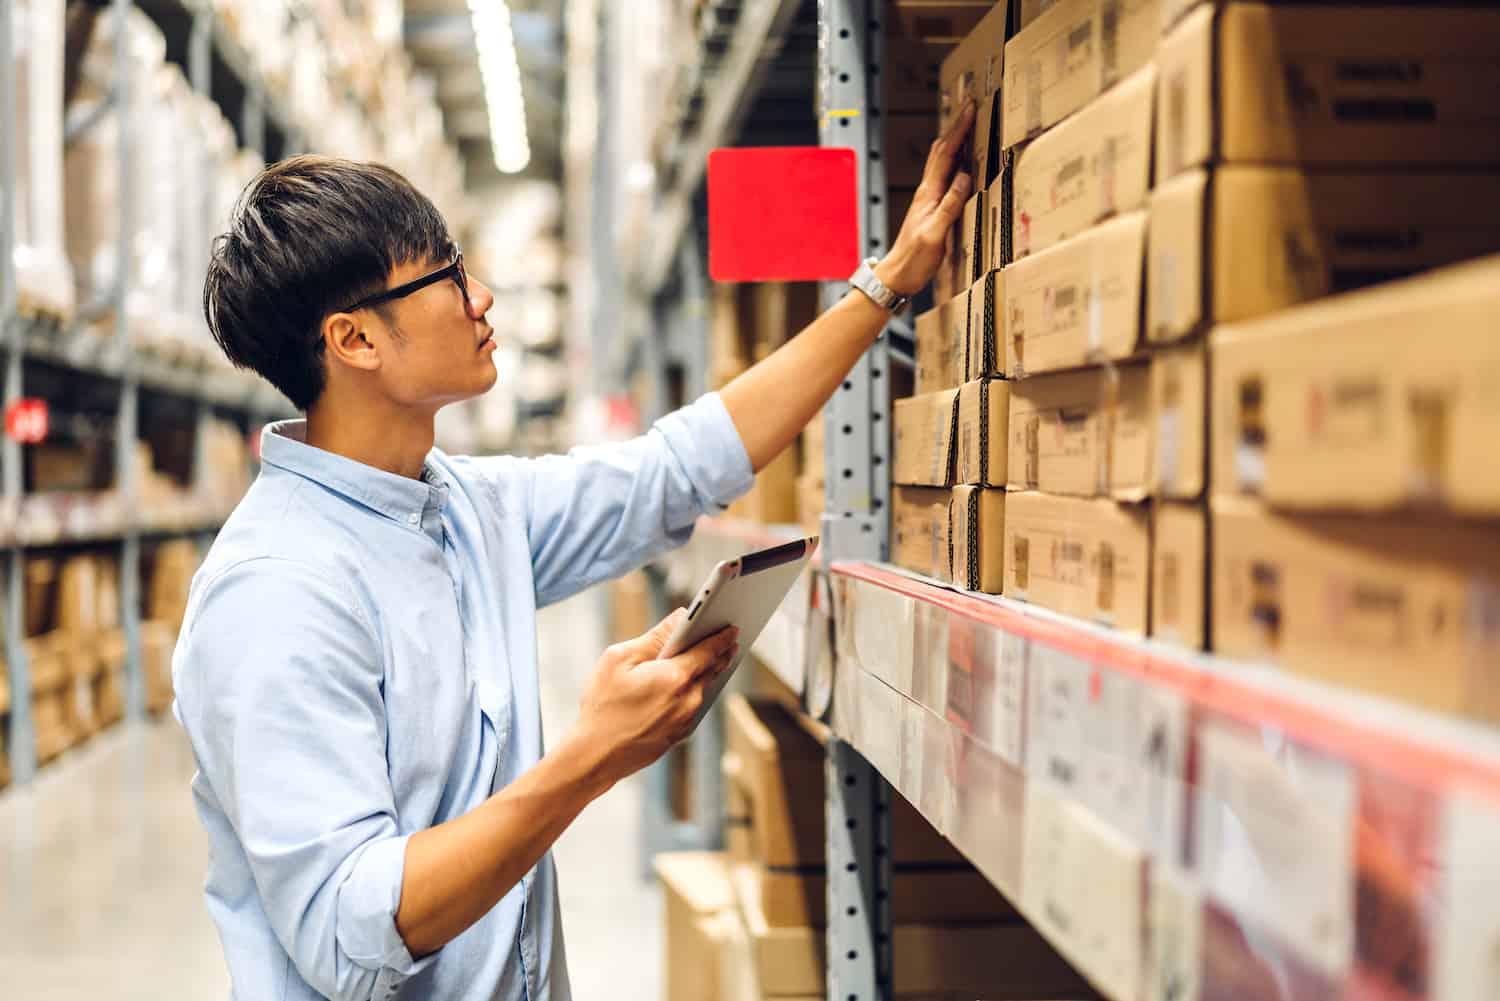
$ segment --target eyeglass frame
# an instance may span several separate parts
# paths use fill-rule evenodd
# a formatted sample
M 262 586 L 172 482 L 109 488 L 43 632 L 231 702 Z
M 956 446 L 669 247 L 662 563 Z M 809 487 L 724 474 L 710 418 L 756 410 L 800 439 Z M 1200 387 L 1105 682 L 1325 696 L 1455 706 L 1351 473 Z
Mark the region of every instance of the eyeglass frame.
M 451 278 L 461 291 L 466 315 L 470 313 L 467 276 L 463 261 L 462 249 L 456 251 L 454 260 L 442 268 L 404 284 L 365 298 L 339 311 L 347 313 L 376 306 L 405 297 L 432 285 Z

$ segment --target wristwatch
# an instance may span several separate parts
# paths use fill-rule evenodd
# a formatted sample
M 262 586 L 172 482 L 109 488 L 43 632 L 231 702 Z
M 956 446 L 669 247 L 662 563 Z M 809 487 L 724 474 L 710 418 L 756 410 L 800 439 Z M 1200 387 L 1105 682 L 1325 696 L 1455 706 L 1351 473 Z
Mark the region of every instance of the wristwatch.
M 873 268 L 879 261 L 872 257 L 865 260 L 849 280 L 850 287 L 860 291 L 877 305 L 889 311 L 894 315 L 898 315 L 906 309 L 910 301 L 909 297 L 899 295 L 885 286 L 875 274 Z

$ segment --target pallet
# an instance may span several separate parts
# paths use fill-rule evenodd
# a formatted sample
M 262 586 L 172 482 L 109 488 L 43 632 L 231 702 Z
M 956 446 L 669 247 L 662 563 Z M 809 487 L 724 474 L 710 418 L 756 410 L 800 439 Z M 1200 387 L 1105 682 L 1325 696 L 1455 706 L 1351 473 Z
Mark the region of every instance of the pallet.
M 74 314 L 71 305 L 60 302 L 44 292 L 18 285 L 16 292 L 16 301 L 15 312 L 22 318 L 38 323 L 54 325 L 61 329 L 70 322 Z

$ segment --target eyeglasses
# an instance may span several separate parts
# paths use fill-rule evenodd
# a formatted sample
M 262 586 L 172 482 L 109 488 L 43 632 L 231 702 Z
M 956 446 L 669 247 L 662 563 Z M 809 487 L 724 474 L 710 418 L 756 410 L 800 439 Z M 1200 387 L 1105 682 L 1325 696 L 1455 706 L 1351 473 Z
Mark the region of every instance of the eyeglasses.
M 472 317 L 462 250 L 456 252 L 455 260 L 450 264 L 438 270 L 392 289 L 384 291 L 361 300 L 345 308 L 340 312 L 353 312 L 357 310 L 371 307 L 408 296 L 429 286 L 451 278 L 458 287 L 462 295 L 466 314 Z

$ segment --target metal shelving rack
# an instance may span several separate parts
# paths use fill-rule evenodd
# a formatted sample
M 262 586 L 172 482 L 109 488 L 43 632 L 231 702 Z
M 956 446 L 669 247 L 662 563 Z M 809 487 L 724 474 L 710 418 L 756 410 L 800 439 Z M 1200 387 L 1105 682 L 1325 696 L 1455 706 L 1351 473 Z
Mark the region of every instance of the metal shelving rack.
M 852 1001 L 887 1001 L 893 996 L 891 922 L 887 904 L 890 881 L 888 808 L 890 789 L 883 777 L 856 748 L 835 732 L 826 745 L 828 916 L 827 943 L 828 997 Z M 822 546 L 825 560 L 884 560 L 888 545 L 890 406 L 888 333 L 884 333 L 856 365 L 825 409 L 826 493 Z M 861 253 L 878 257 L 888 246 L 885 173 L 880 154 L 883 121 L 879 77 L 883 54 L 882 0 L 819 0 L 818 113 L 821 145 L 856 151 Z M 823 288 L 823 305 L 830 306 L 847 291 L 842 283 L 828 283 Z
M 115 477 L 127 512 L 136 508 L 133 453 L 138 437 L 137 416 L 142 392 L 162 392 L 195 402 L 196 417 L 193 476 L 202 475 L 204 433 L 215 408 L 239 413 L 252 423 L 291 415 L 290 405 L 270 387 L 235 373 L 216 372 L 150 355 L 131 348 L 125 318 L 129 223 L 132 210 L 130 157 L 134 155 L 132 129 L 122 127 L 119 146 L 120 238 L 116 281 L 106 305 L 113 311 L 115 330 L 106 338 L 55 319 L 18 313 L 13 256 L 16 180 L 13 144 L 0 144 L 0 347 L 4 360 L 3 398 L 6 409 L 26 395 L 26 363 L 39 361 L 75 375 L 107 379 L 117 384 Z M 6 559 L 4 648 L 11 689 L 8 744 L 14 783 L 29 783 L 37 770 L 35 736 L 31 715 L 31 680 L 25 645 L 25 559 L 29 553 L 61 544 L 106 542 L 119 545 L 121 621 L 127 642 L 127 720 L 139 720 L 145 716 L 145 679 L 140 656 L 141 595 L 140 566 L 144 525 L 128 515 L 120 525 L 82 533 L 66 531 L 41 543 L 19 538 L 12 521 L 25 498 L 22 446 L 7 436 L 0 444 L 0 480 L 5 512 L 0 524 Z M 270 130 L 282 154 L 301 147 L 302 141 L 272 102 L 205 2 L 190 0 L 112 0 L 101 16 L 116 19 L 115 83 L 104 114 L 119 114 L 129 102 L 125 21 L 133 5 L 148 14 L 169 37 L 169 58 L 182 59 L 194 90 L 219 102 L 235 123 L 243 144 L 264 156 Z M 0 134 L 15 134 L 11 18 L 8 9 L 0 14 Z M 217 525 L 185 526 L 177 535 L 211 535 Z
M 845 1001 L 892 997 L 887 805 L 893 792 L 909 800 L 1103 996 L 1115 1001 L 1199 997 L 1211 972 L 1204 943 L 1231 950 L 1242 935 L 1273 978 L 1302 978 L 1292 994 L 1259 994 L 1244 985 L 1217 983 L 1215 997 L 1335 996 L 1357 977 L 1386 976 L 1400 988 L 1369 987 L 1374 996 L 1403 996 L 1415 976 L 1432 998 L 1491 999 L 1500 988 L 1493 960 L 1500 885 L 1500 738 L 1493 729 L 1299 678 L 1271 665 L 1235 662 L 1129 636 L 1011 599 L 967 593 L 888 565 L 889 365 L 900 363 L 888 332 L 855 369 L 828 407 L 823 568 L 800 609 L 785 606 L 771 627 L 805 640 L 755 652 L 799 694 L 809 715 L 827 722 L 828 998 Z M 863 246 L 877 255 L 888 239 L 879 145 L 882 0 L 819 0 L 819 123 L 823 143 L 858 151 Z M 1370 853 L 1409 868 L 1426 908 L 1398 914 L 1416 938 L 1384 942 L 1380 860 L 1366 873 Z M 685 560 L 697 568 L 721 551 L 755 544 L 755 529 L 706 521 Z M 831 619 L 826 637 L 803 626 Z

